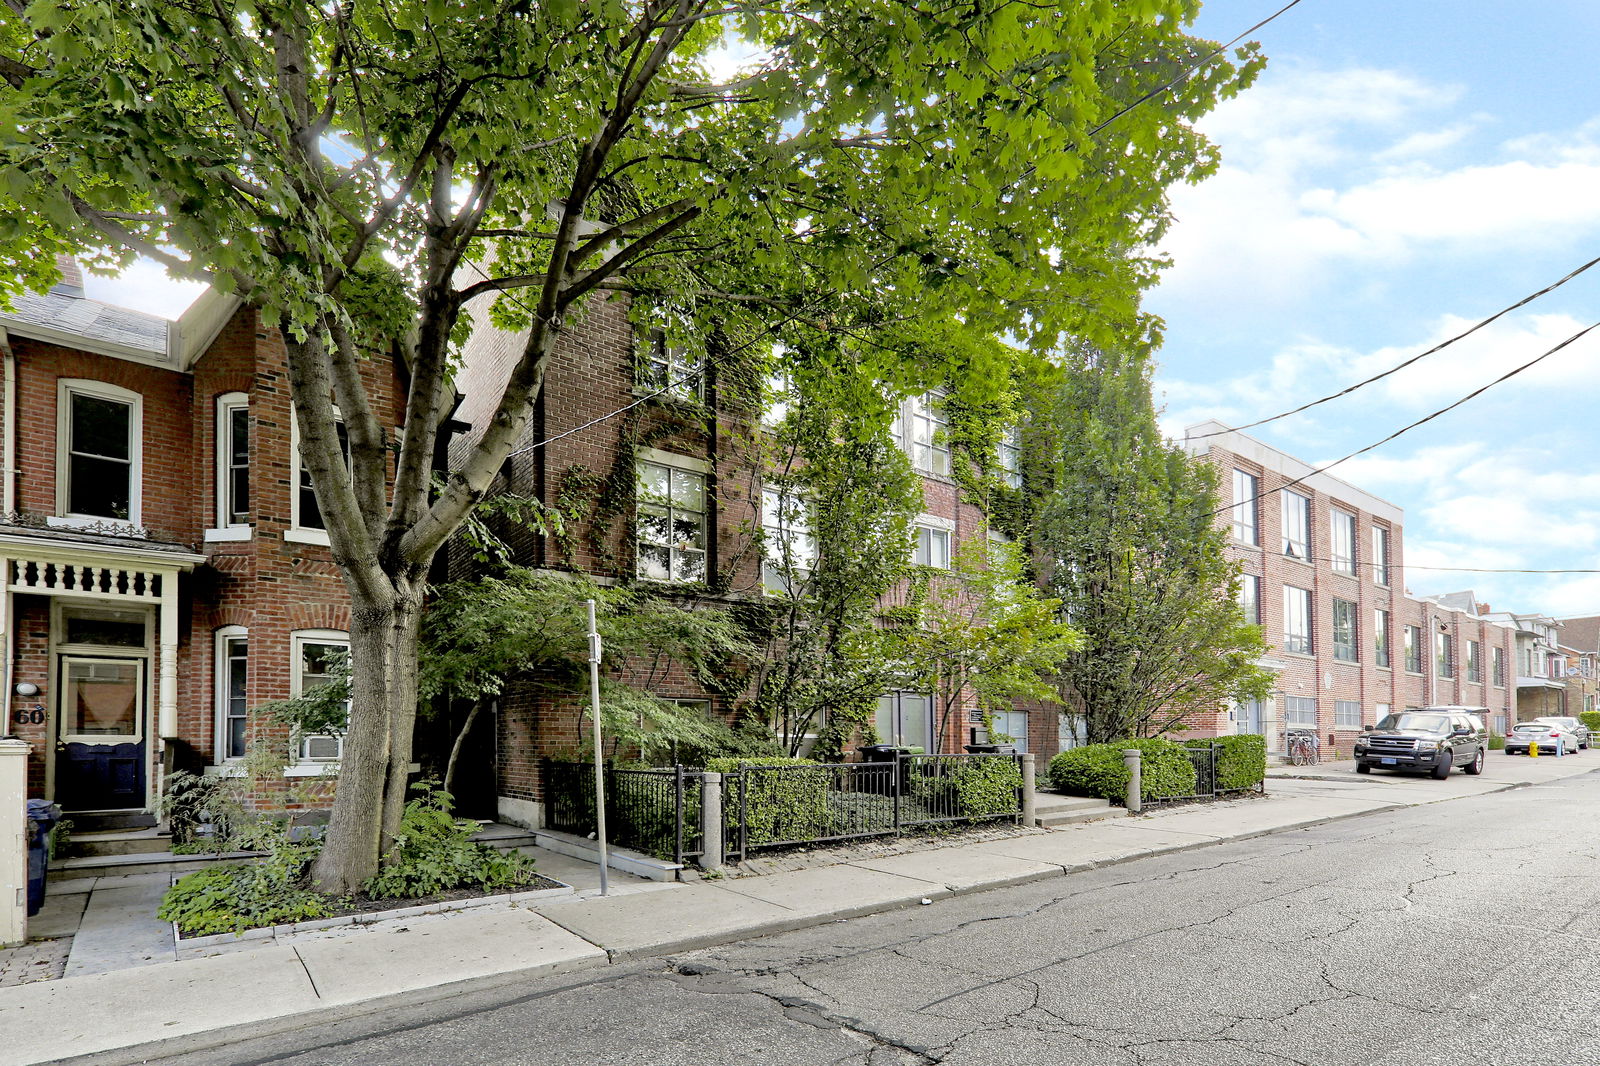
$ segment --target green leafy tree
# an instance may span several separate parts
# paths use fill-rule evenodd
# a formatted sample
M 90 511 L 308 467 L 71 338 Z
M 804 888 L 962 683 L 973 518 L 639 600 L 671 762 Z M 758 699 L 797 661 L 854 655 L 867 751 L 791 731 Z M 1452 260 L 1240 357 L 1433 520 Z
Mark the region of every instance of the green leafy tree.
M 1064 659 L 1084 646 L 1081 634 L 1061 619 L 1060 602 L 1042 595 L 1026 575 L 1020 545 L 969 535 L 954 555 L 950 571 L 926 571 L 913 586 L 906 621 L 896 628 L 894 647 L 903 685 L 932 692 L 935 706 L 936 750 L 945 750 L 959 735 L 966 720 L 960 712 L 971 701 L 985 714 L 1012 708 L 1018 701 L 1059 702 L 1055 679 Z
M 1214 470 L 1161 439 L 1151 398 L 1147 358 L 1083 347 L 1068 355 L 1036 403 L 1029 432 L 1048 485 L 1034 512 L 1033 531 L 1047 589 L 1060 600 L 1065 617 L 1085 636 L 1085 646 L 1067 658 L 1060 675 L 1067 695 L 1085 716 L 1090 743 L 1159 735 L 1180 726 L 1187 714 L 1215 711 L 1224 701 L 1264 697 L 1273 676 L 1256 664 L 1268 652 L 1258 625 L 1246 623 L 1237 605 L 1238 567 L 1225 556 L 1225 532 L 1215 521 L 1218 499 Z
M 482 497 L 525 429 L 558 342 L 604 294 L 631 296 L 676 343 L 695 344 L 713 322 L 766 324 L 804 319 L 844 333 L 947 318 L 1050 346 L 1063 333 L 1102 341 L 1140 328 L 1136 297 L 1160 264 L 1146 254 L 1167 223 L 1165 188 L 1213 168 L 1215 153 L 1189 124 L 1252 77 L 1260 61 L 1246 50 L 1179 77 L 1213 48 L 1183 33 L 1199 0 L 932 3 L 916 0 L 819 0 L 798 8 L 765 0 L 655 0 L 394 2 L 9 0 L 0 5 L 0 264 L 27 264 L 0 286 L 47 284 L 42 252 L 85 247 L 101 268 L 145 256 L 255 303 L 284 336 L 301 447 L 352 602 L 352 708 L 336 802 L 314 876 L 330 891 L 352 891 L 373 874 L 404 810 L 416 703 L 418 628 L 429 563 Z M 523 347 L 481 437 L 433 493 L 429 467 L 452 396 L 452 356 L 473 331 L 480 299 L 497 325 L 519 331 Z M 397 356 L 406 364 L 405 433 L 394 444 L 360 373 L 364 359 Z M 720 82 L 713 72 L 735 38 L 754 56 L 740 72 Z M 888 341 L 870 348 L 890 382 L 908 354 Z M 348 430 L 348 467 L 335 428 L 335 404 Z

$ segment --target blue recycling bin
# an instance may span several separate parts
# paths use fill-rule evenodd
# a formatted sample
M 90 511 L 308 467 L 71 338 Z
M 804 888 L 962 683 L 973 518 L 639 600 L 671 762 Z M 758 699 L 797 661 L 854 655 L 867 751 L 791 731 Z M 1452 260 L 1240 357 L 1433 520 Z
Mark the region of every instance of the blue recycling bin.
M 28 893 L 27 916 L 32 917 L 38 913 L 44 902 L 48 864 L 48 836 L 51 830 L 61 819 L 61 809 L 50 801 L 36 799 L 27 801 L 28 835 Z

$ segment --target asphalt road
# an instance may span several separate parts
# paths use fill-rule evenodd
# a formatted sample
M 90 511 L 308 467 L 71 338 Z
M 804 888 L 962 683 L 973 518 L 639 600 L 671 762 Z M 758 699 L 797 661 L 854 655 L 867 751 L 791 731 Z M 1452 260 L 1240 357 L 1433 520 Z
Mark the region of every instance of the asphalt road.
M 725 947 L 374 1014 L 342 1023 L 162 1061 L 169 1066 L 409 1066 L 776 1064 L 1028 1064 L 1032 1066 L 1181 1066 L 1486 1064 L 1571 1066 L 1600 1060 L 1600 773 L 1554 784 L 1416 808 L 1124 865 Z

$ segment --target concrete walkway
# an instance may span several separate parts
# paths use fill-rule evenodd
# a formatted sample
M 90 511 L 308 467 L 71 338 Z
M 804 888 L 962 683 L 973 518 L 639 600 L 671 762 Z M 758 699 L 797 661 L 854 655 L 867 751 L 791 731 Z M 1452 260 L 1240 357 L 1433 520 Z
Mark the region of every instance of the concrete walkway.
M 1560 759 L 1492 756 L 1486 775 L 1439 780 L 1355 774 L 1351 763 L 1271 769 L 1268 796 L 1177 808 L 1001 839 L 753 878 L 683 884 L 648 882 L 615 885 L 610 898 L 568 898 L 528 906 L 410 917 L 355 930 L 339 929 L 221 955 L 0 989 L 0 1065 L 51 1062 L 92 1054 L 104 1066 L 226 1044 L 235 1039 L 310 1026 L 384 1006 L 435 999 L 548 974 L 753 937 L 899 907 L 929 905 L 953 895 L 1069 874 L 1075 871 L 1377 812 L 1544 783 L 1600 769 L 1600 750 Z

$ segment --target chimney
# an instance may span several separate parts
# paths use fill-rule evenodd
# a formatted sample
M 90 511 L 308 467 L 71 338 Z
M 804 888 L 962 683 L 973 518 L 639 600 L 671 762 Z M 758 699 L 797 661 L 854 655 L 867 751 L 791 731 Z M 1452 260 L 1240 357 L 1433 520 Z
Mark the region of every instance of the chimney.
M 63 277 L 50 291 L 57 294 L 75 298 L 85 298 L 83 274 L 80 265 L 71 255 L 57 255 L 57 265 Z

